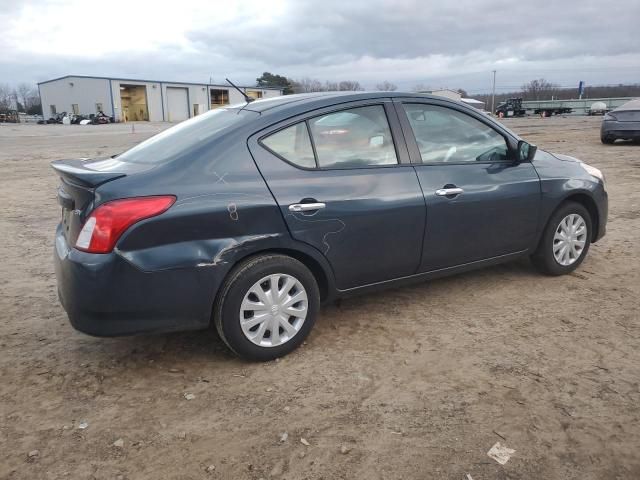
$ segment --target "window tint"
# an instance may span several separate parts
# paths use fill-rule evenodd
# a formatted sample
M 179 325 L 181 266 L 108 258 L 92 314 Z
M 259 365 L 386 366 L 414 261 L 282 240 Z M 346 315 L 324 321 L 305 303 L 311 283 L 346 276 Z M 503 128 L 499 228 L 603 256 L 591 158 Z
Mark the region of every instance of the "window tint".
M 319 167 L 324 168 L 336 167 L 341 168 L 394 164 L 398 164 L 391 133 L 383 105 L 354 108 L 318 117 L 309 120 L 309 124 L 316 151 Z
M 437 106 L 420 104 L 403 104 L 414 133 L 423 162 L 428 163 L 446 162 L 450 163 L 471 162 L 496 162 L 508 160 L 508 150 L 505 138 L 491 127 L 470 116 L 452 109 Z
M 271 150 L 288 161 L 296 165 L 307 168 L 315 168 L 316 164 L 306 124 L 302 122 L 277 132 L 262 140 L 262 143 Z

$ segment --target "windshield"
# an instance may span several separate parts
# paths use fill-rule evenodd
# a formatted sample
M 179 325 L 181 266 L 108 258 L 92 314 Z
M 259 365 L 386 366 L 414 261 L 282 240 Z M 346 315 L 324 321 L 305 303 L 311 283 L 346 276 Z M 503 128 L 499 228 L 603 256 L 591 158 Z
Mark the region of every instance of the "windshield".
M 185 154 L 189 150 L 212 138 L 230 127 L 246 121 L 257 114 L 253 112 L 226 108 L 218 108 L 178 124 L 150 138 L 118 156 L 118 160 L 125 162 L 152 164 L 165 163 Z

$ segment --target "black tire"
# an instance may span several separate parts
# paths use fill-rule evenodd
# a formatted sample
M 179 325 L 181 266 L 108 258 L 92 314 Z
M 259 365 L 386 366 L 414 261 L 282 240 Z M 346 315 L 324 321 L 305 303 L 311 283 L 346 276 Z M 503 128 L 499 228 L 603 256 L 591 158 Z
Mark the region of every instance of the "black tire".
M 590 246 L 592 235 L 592 219 L 587 209 L 582 205 L 576 202 L 565 202 L 553 213 L 546 226 L 538 247 L 531 259 L 536 268 L 545 274 L 555 276 L 567 274 L 573 271 L 582 263 L 588 252 Z M 571 264 L 566 266 L 561 264 L 555 259 L 553 251 L 554 241 L 554 235 L 562 220 L 570 214 L 578 214 L 584 219 L 587 229 L 584 247 L 578 258 Z
M 221 338 L 232 351 L 244 359 L 255 361 L 268 361 L 285 355 L 296 349 L 306 338 L 314 325 L 320 305 L 320 295 L 316 279 L 308 268 L 298 260 L 281 254 L 267 254 L 250 258 L 235 267 L 226 278 L 220 290 L 214 309 L 214 323 Z M 291 339 L 280 345 L 271 347 L 259 346 L 247 338 L 242 330 L 240 323 L 240 311 L 243 300 L 250 288 L 257 282 L 266 276 L 277 273 L 290 275 L 301 283 L 307 295 L 307 315 L 299 330 Z
M 615 139 L 609 136 L 601 136 L 601 141 L 603 144 L 607 144 L 609 145 L 614 143 L 615 141 Z

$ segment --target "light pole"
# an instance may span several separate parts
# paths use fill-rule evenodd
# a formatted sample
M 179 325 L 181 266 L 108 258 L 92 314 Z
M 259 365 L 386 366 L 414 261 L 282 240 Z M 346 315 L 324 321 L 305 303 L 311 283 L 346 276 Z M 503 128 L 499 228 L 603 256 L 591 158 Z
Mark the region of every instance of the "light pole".
M 493 70 L 493 79 L 492 94 L 491 111 L 491 115 L 493 115 L 495 111 L 495 88 L 496 74 L 496 70 Z

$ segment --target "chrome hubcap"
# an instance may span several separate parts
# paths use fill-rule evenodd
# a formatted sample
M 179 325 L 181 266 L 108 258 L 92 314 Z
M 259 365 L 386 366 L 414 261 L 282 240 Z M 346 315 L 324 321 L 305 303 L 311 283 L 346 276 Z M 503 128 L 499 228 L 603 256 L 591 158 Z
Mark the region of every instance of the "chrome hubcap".
M 302 327 L 307 315 L 308 307 L 307 293 L 302 284 L 296 278 L 286 274 L 271 274 L 256 282 L 247 292 L 241 305 L 240 314 L 240 322 L 243 333 L 252 343 L 264 347 L 274 347 L 284 344 L 296 335 Z
M 586 242 L 587 234 L 587 228 L 585 220 L 578 214 L 569 214 L 559 224 L 554 235 L 553 244 L 553 252 L 555 260 L 561 265 L 568 266 L 576 262 L 582 253 Z

